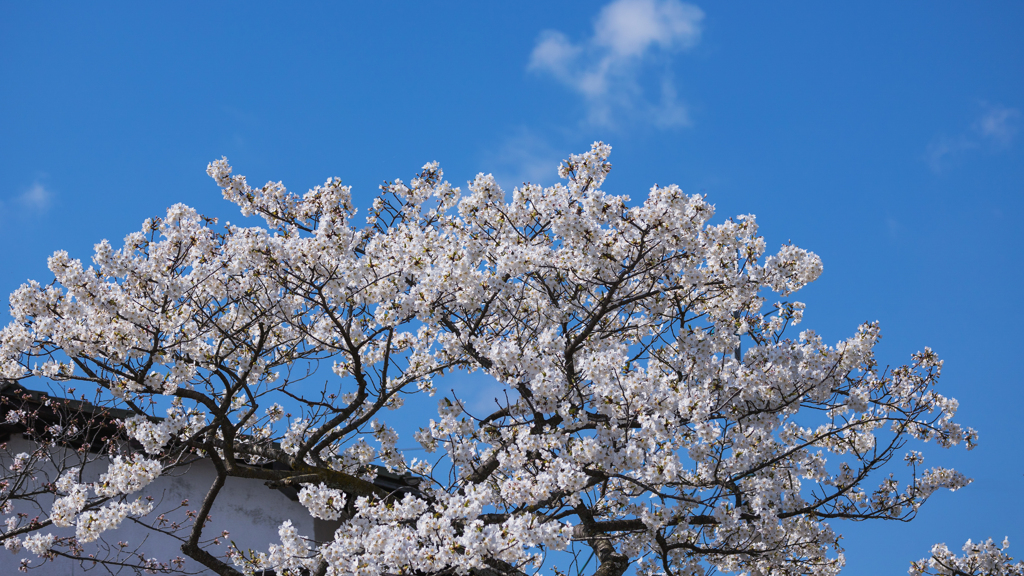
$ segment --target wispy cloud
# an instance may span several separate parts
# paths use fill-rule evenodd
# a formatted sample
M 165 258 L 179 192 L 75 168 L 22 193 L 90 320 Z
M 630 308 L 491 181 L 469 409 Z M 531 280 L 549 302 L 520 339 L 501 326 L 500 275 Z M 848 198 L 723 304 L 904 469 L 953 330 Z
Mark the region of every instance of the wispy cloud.
M 890 238 L 894 240 L 898 238 L 900 231 L 902 227 L 898 221 L 890 215 L 886 219 L 886 227 L 888 231 Z
M 7 223 L 9 218 L 19 219 L 29 216 L 37 216 L 47 212 L 54 202 L 54 193 L 37 180 L 30 186 L 17 193 L 0 200 L 0 219 Z
M 1004 146 L 1009 145 L 1017 134 L 1017 124 L 1022 114 L 1019 110 L 998 105 L 986 105 L 987 110 L 975 125 L 975 130 L 984 138 Z
M 925 158 L 929 166 L 933 172 L 940 173 L 950 166 L 955 157 L 960 153 L 978 147 L 978 142 L 964 135 L 956 137 L 951 137 L 943 135 L 935 138 L 930 142 L 926 150 Z
M 930 168 L 938 174 L 950 167 L 961 153 L 984 147 L 1006 148 L 1012 144 L 1017 134 L 1021 112 L 1014 108 L 983 103 L 984 111 L 969 129 L 956 136 L 941 135 L 933 138 L 926 149 L 925 158 Z
M 510 190 L 525 182 L 546 185 L 550 185 L 558 179 L 557 170 L 561 160 L 568 154 L 558 151 L 544 138 L 531 130 L 521 129 L 505 140 L 496 151 L 485 154 L 482 161 L 494 175 L 496 179 L 503 189 Z
M 51 206 L 53 198 L 53 193 L 45 188 L 41 183 L 36 182 L 16 198 L 16 203 L 24 209 L 35 212 L 44 212 Z
M 479 371 L 473 374 L 464 374 L 454 388 L 455 395 L 462 401 L 464 409 L 471 415 L 478 418 L 483 418 L 510 404 L 514 404 L 520 396 L 515 389 L 501 383 L 493 377 Z
M 586 102 L 589 122 L 610 127 L 621 115 L 633 120 L 641 119 L 663 128 L 686 125 L 689 119 L 685 105 L 678 100 L 675 87 L 668 66 L 672 54 L 692 47 L 699 42 L 704 14 L 701 8 L 675 0 L 616 0 L 602 8 L 595 21 L 592 36 L 580 42 L 574 42 L 561 32 L 554 30 L 543 31 L 532 52 L 528 70 L 548 74 L 580 95 Z M 650 102 L 640 84 L 644 72 L 660 63 L 663 71 L 660 75 L 660 94 L 657 102 Z

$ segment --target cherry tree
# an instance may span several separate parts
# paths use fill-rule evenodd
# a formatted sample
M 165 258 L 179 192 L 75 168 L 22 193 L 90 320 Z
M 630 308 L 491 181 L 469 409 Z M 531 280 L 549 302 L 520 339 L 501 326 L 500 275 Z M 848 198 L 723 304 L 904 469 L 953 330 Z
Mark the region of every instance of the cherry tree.
M 957 403 L 936 390 L 943 362 L 928 347 L 897 368 L 880 367 L 872 352 L 881 335 L 878 323 L 863 323 L 844 341 L 829 345 L 811 329 L 794 334 L 805 306 L 791 297 L 823 271 L 816 254 L 789 244 L 770 254 L 751 214 L 712 223 L 715 210 L 705 197 L 654 185 L 639 202 L 603 190 L 611 147 L 596 142 L 588 152 L 563 161 L 556 186 L 524 185 L 507 194 L 490 175 L 477 175 L 463 195 L 432 162 L 408 182 L 387 182 L 365 217 L 357 218 L 349 188 L 335 178 L 299 197 L 277 182 L 254 189 L 222 159 L 209 164 L 208 173 L 253 226 L 223 225 L 179 203 L 126 237 L 122 247 L 98 243 L 90 267 L 60 251 L 48 259 L 53 283 L 29 282 L 11 296 L 12 323 L 0 333 L 0 375 L 9 381 L 96 388 L 99 402 L 124 411 L 115 424 L 124 437 L 99 481 L 85 482 L 79 463 L 66 466 L 50 487 L 54 500 L 29 529 L 4 535 L 37 555 L 59 554 L 114 529 L 126 518 L 156 526 L 144 491 L 151 480 L 186 462 L 208 458 L 217 472 L 182 528 L 181 553 L 218 574 L 489 574 L 573 573 L 694 575 L 711 569 L 752 574 L 836 574 L 845 562 L 834 520 L 910 520 L 935 490 L 961 488 L 970 481 L 956 470 L 924 466 L 920 444 L 973 447 L 977 434 L 954 421 Z M 285 521 L 277 544 L 222 539 L 207 533 L 209 512 L 232 476 L 295 488 L 311 516 L 338 524 L 332 538 L 319 541 Z M 442 382 L 452 374 L 501 389 L 486 410 Z M 407 487 L 390 491 L 374 481 L 380 470 L 411 477 Z M 426 413 L 419 431 L 400 437 L 397 428 Z M 50 525 L 75 527 L 75 538 L 56 538 Z M 419 444 L 414 458 L 399 445 Z

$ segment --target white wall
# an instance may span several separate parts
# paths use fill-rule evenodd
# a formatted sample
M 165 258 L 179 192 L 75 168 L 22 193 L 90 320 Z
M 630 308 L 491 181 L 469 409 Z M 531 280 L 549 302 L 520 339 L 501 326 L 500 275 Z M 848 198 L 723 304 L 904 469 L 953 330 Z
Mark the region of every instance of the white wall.
M 266 550 L 269 544 L 279 542 L 278 527 L 289 518 L 300 534 L 307 537 L 321 539 L 330 537 L 331 527 L 322 522 L 315 522 L 301 504 L 288 498 L 278 490 L 269 488 L 260 480 L 228 478 L 211 512 L 212 520 L 204 530 L 204 540 L 217 536 L 224 530 L 228 530 L 233 541 L 242 549 Z M 151 495 L 160 503 L 145 520 L 154 520 L 160 510 L 172 508 L 185 498 L 189 500 L 188 509 L 197 510 L 215 477 L 212 463 L 201 460 L 190 467 L 159 478 L 137 495 Z M 144 542 L 143 554 L 163 561 L 182 555 L 179 542 L 168 536 L 145 529 L 127 518 L 118 529 L 104 533 L 103 540 L 114 545 L 125 540 L 133 547 Z M 30 574 L 41 576 L 71 576 L 108 574 L 104 568 L 97 566 L 88 571 L 73 561 L 61 558 L 49 562 L 23 550 L 15 555 L 0 547 L 0 576 L 16 574 L 21 558 L 32 558 Z M 35 448 L 32 443 L 15 436 L 7 443 L 11 452 L 30 452 Z M 49 527 L 43 531 L 60 536 L 74 534 L 74 528 Z M 219 546 L 211 546 L 206 549 L 220 558 L 227 551 L 226 541 Z M 209 574 L 200 565 L 189 559 L 185 571 Z M 97 462 L 88 472 L 94 477 L 105 471 L 106 463 Z M 129 569 L 120 574 L 132 574 Z

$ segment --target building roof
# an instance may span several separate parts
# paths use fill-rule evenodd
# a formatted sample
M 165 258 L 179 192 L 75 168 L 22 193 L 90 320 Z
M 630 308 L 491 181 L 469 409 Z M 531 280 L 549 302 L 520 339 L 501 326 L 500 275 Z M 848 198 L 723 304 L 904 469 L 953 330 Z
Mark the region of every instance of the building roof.
M 0 442 L 7 442 L 14 434 L 21 434 L 27 439 L 37 441 L 53 436 L 55 430 L 61 430 L 70 425 L 77 425 L 84 433 L 73 437 L 55 439 L 60 443 L 76 448 L 86 447 L 90 452 L 101 453 L 110 440 L 123 436 L 116 422 L 135 416 L 133 411 L 96 405 L 84 399 L 72 399 L 53 396 L 46 392 L 27 389 L 16 382 L 0 380 Z M 381 466 L 371 465 L 377 474 L 372 484 L 394 495 L 416 492 L 421 479 L 409 474 L 402 475 L 393 473 Z M 296 487 L 286 485 L 275 487 L 292 500 L 298 500 Z M 279 462 L 270 462 L 266 464 L 252 466 L 283 470 L 291 470 L 289 466 Z M 10 413 L 17 410 L 24 410 L 33 414 L 33 418 L 9 417 Z M 155 423 L 164 418 L 151 417 Z M 141 445 L 131 442 L 136 447 L 141 449 Z

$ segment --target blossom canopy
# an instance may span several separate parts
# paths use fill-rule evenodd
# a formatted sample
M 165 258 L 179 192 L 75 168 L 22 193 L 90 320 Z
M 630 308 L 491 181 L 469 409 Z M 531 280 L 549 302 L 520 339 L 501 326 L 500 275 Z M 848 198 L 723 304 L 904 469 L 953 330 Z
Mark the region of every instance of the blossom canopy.
M 357 218 L 350 190 L 335 177 L 299 197 L 277 182 L 254 188 L 223 159 L 210 163 L 208 173 L 244 216 L 259 216 L 266 226 L 223 226 L 180 203 L 126 237 L 122 248 L 97 243 L 92 267 L 60 251 L 48 260 L 54 283 L 26 283 L 11 296 L 13 322 L 0 332 L 0 375 L 11 381 L 42 377 L 65 387 L 85 383 L 99 388 L 104 401 L 129 412 L 119 423 L 127 442 L 111 448 L 106 474 L 87 483 L 81 467 L 70 467 L 56 485 L 47 518 L 34 524 L 10 523 L 4 539 L 39 555 L 73 551 L 131 517 L 144 524 L 154 511 L 140 495 L 159 474 L 204 458 L 213 462 L 217 479 L 183 528 L 181 551 L 220 575 L 274 570 L 279 574 L 515 574 L 592 569 L 598 574 L 703 574 L 707 569 L 754 574 L 837 574 L 844 562 L 833 520 L 909 520 L 938 488 L 958 489 L 970 481 L 956 470 L 924 467 L 918 443 L 973 446 L 977 435 L 953 420 L 958 403 L 935 390 L 943 363 L 928 347 L 899 368 L 880 368 L 872 352 L 881 335 L 877 323 L 861 324 L 849 338 L 831 346 L 811 329 L 792 335 L 805 307 L 790 297 L 823 272 L 818 256 L 788 243 L 770 255 L 752 214 L 713 223 L 714 205 L 673 185 L 652 187 L 640 203 L 603 190 L 611 147 L 599 142 L 560 165 L 561 183 L 548 187 L 527 183 L 508 193 L 489 175 L 477 175 L 464 196 L 433 162 L 408 182 L 386 182 L 364 221 Z M 293 486 L 312 517 L 338 525 L 331 538 L 317 540 L 288 521 L 279 527 L 280 543 L 221 541 L 204 535 L 209 511 L 229 477 L 255 478 L 274 486 Z M 485 413 L 437 384 L 452 371 L 499 383 L 504 392 Z M 399 446 L 398 421 L 438 404 L 413 438 L 429 459 L 410 458 Z M 373 482 L 381 469 L 417 480 L 390 491 Z M 50 529 L 73 526 L 76 539 L 62 539 Z

